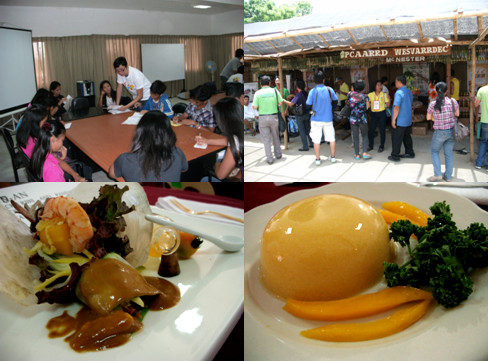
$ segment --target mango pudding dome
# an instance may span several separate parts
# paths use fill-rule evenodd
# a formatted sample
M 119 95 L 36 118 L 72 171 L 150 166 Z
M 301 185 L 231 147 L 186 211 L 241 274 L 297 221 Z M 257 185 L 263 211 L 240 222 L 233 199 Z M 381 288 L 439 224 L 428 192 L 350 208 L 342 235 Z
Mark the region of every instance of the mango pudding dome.
M 260 269 L 262 282 L 268 290 L 280 297 L 309 301 L 338 299 L 352 296 L 370 287 L 380 280 L 383 274 L 383 262 L 390 260 L 390 244 L 388 227 L 383 218 L 371 204 L 358 198 L 346 195 L 334 194 L 326 194 L 301 200 L 281 209 L 268 223 L 261 238 L 261 262 Z

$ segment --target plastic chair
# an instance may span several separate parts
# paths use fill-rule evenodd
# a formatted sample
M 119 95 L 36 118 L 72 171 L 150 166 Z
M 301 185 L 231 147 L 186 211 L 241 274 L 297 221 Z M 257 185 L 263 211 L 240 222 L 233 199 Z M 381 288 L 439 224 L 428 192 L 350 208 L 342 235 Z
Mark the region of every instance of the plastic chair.
M 21 155 L 17 152 L 16 151 L 13 139 L 11 134 L 9 130 L 5 128 L 1 128 L 2 134 L 10 154 L 15 180 L 17 182 L 19 182 L 19 178 L 17 170 L 23 168 L 24 166 L 23 161 L 22 163 Z

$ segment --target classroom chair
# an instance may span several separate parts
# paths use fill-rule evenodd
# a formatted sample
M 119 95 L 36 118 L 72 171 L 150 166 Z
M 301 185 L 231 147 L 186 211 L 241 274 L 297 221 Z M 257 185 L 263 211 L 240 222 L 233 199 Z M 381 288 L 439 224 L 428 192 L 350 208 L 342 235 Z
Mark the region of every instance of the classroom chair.
M 4 127 L 5 128 L 1 128 L 2 134 L 9 152 L 10 154 L 15 180 L 15 182 L 19 182 L 19 178 L 17 170 L 23 168 L 24 166 L 23 162 L 22 161 L 21 156 L 17 151 L 16 153 L 14 142 L 9 130 Z
M 42 182 L 43 180 L 36 177 L 29 168 L 30 160 L 20 147 L 18 147 L 18 152 L 21 158 L 21 160 L 25 169 L 27 177 L 28 182 Z
M 187 104 L 185 103 L 179 102 L 181 103 L 176 103 L 172 108 L 175 115 L 178 114 L 183 114 L 185 111 L 187 107 Z
M 131 102 L 131 98 L 127 96 L 121 96 L 120 105 L 124 106 L 130 103 Z
M 87 110 L 89 107 L 89 100 L 85 97 L 75 97 L 72 101 L 70 109 L 70 111 L 74 112 L 78 111 Z

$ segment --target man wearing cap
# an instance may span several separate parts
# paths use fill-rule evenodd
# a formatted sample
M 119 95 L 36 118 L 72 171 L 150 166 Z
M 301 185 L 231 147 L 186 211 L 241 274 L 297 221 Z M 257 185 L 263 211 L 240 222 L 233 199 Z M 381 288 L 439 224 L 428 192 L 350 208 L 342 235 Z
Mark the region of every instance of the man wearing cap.
M 259 128 L 265 151 L 267 163 L 271 165 L 274 161 L 271 146 L 272 144 L 276 159 L 282 159 L 282 154 L 280 144 L 278 118 L 278 106 L 281 105 L 283 100 L 279 92 L 275 89 L 270 87 L 270 77 L 264 74 L 260 79 L 261 89 L 255 93 L 253 101 L 253 108 L 257 110 L 259 114 Z
M 337 77 L 335 82 L 339 84 L 339 98 L 340 104 L 339 109 L 341 109 L 345 106 L 347 98 L 347 94 L 348 94 L 350 90 L 349 87 L 344 81 L 342 77 Z

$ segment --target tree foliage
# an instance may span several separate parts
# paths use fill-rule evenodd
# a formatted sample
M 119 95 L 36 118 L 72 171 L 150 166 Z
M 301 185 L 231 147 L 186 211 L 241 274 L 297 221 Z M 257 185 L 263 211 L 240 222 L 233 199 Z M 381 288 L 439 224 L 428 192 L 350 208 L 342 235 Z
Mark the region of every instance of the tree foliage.
M 273 0 L 246 0 L 244 3 L 244 17 L 245 23 L 263 22 L 287 19 L 299 16 L 307 15 L 311 13 L 313 8 L 309 2 L 305 1 L 300 1 L 295 4 L 285 4 L 277 7 Z

